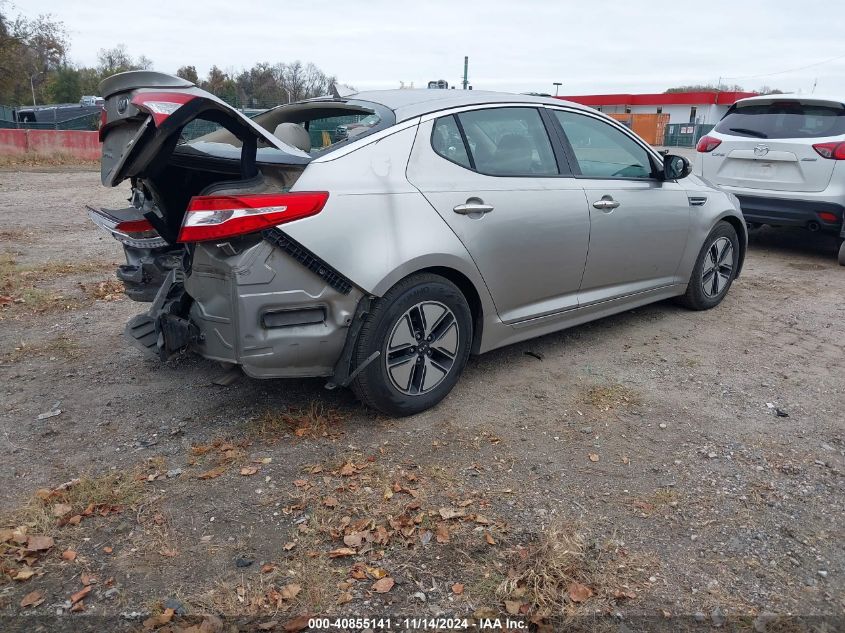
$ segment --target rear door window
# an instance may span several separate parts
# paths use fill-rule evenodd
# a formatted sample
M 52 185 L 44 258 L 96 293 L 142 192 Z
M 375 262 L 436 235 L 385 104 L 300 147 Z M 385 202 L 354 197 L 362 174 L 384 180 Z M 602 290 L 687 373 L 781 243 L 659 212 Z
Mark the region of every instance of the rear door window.
M 454 115 L 437 119 L 433 127 L 432 136 L 432 146 L 435 152 L 439 155 L 466 168 L 471 168 L 471 165 L 468 154 Z
M 533 108 L 517 107 L 509 108 L 505 107 L 469 111 L 458 114 L 476 170 L 484 174 L 498 176 L 546 176 L 559 174 L 558 168 L 546 128 L 538 111 Z
M 560 123 L 573 152 L 582 176 L 592 178 L 630 178 L 643 179 L 652 177 L 653 168 L 647 150 L 626 134 L 609 124 L 593 117 L 555 109 L 554 114 Z
M 845 107 L 840 107 L 817 104 L 807 104 L 789 101 L 776 101 L 770 104 L 757 104 L 741 106 L 733 106 L 717 125 L 715 131 L 728 135 L 765 139 L 800 138 L 812 138 L 845 135 Z

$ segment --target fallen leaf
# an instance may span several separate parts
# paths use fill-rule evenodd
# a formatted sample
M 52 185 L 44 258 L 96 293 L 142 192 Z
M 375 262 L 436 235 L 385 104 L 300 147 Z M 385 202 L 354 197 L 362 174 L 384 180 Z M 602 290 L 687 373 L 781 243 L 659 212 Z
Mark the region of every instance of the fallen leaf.
M 616 599 L 635 599 L 637 594 L 632 591 L 628 590 L 615 589 L 613 594 Z
M 13 578 L 14 580 L 23 581 L 27 580 L 32 577 L 36 573 L 31 568 L 27 567 L 22 567 Z
M 248 476 L 255 475 L 260 469 L 256 466 L 245 466 L 240 469 L 240 475 L 244 476 Z
M 74 604 L 71 606 L 70 611 L 76 613 L 84 611 L 85 607 L 84 605 L 84 601 L 80 601 Z
M 107 554 L 111 554 L 113 551 L 113 547 L 109 546 L 105 546 L 103 549 L 103 551 Z
M 271 630 L 277 626 L 278 622 L 274 620 L 269 621 L 257 624 L 257 629 L 262 631 L 266 631 Z
M 391 577 L 385 577 L 375 582 L 372 586 L 373 590 L 378 593 L 386 593 L 390 591 L 394 586 L 395 582 Z
M 293 542 L 287 542 L 283 547 L 284 551 L 289 551 L 293 549 L 297 543 Z
M 458 518 L 465 516 L 465 511 L 461 509 L 445 508 L 439 508 L 439 513 L 441 517 L 445 520 L 453 519 Z
M 167 557 L 174 557 L 178 555 L 178 550 L 175 548 L 168 548 L 164 547 L 159 551 L 160 555 Z
M 323 505 L 329 508 L 333 508 L 337 506 L 338 505 L 338 501 L 335 497 L 331 496 L 327 496 L 329 497 L 324 498 L 322 504 L 323 502 Z
M 340 605 L 345 604 L 351 602 L 353 598 L 352 594 L 349 592 L 343 592 L 339 594 L 339 595 L 335 604 Z
M 168 607 L 163 613 L 156 616 L 153 616 L 143 621 L 143 625 L 144 629 L 152 629 L 160 627 L 167 624 L 172 620 L 174 613 L 174 609 Z
M 62 553 L 62 558 L 67 561 L 72 561 L 76 559 L 77 557 L 77 552 L 76 552 L 72 550 L 67 550 Z
M 496 543 L 495 539 L 493 537 L 489 531 L 485 531 L 485 538 L 486 542 L 490 545 L 495 545 Z
M 521 602 L 517 601 L 509 600 L 505 600 L 505 607 L 508 614 L 514 615 L 518 614 L 521 606 Z
M 630 461 L 629 457 L 625 456 L 623 456 L 622 459 L 623 464 L 627 464 L 626 465 L 630 463 Z
M 44 594 L 40 591 L 36 590 L 29 593 L 24 596 L 19 603 L 21 608 L 35 607 L 39 605 L 44 602 Z
M 88 595 L 92 589 L 92 585 L 88 585 L 79 591 L 71 595 L 70 599 L 71 603 L 75 603 L 80 601 Z
M 303 487 L 309 484 L 308 480 L 302 479 L 298 479 L 293 481 L 294 486 L 299 487 Z
M 367 572 L 370 576 L 376 580 L 378 580 L 388 577 L 388 571 L 382 568 L 371 567 L 367 567 Z
M 301 586 L 297 584 L 289 584 L 282 587 L 279 593 L 283 599 L 290 600 L 294 598 L 299 594 L 301 590 Z
M 81 515 L 74 515 L 67 520 L 67 524 L 72 525 L 78 525 L 81 523 L 82 517 Z
M 354 475 L 357 471 L 355 465 L 351 462 L 347 462 L 339 469 L 339 474 L 346 477 Z
M 346 546 L 353 548 L 357 548 L 361 546 L 364 534 L 360 533 L 356 533 L 350 534 L 344 536 L 343 541 Z
M 226 464 L 213 468 L 197 476 L 197 479 L 204 480 L 212 479 L 220 476 L 225 473 L 228 468 Z
M 488 518 L 481 514 L 476 514 L 475 517 L 475 522 L 482 525 L 488 525 L 491 523 L 490 522 Z
M 598 462 L 600 458 L 598 454 L 594 453 L 590 453 L 588 456 L 590 461 L 593 462 Z
M 97 583 L 97 578 L 93 576 L 86 572 L 81 573 L 81 583 L 85 586 L 91 585 Z
M 453 593 L 457 595 L 461 595 L 463 593 L 464 589 L 464 584 L 460 583 L 454 583 L 451 588 Z
M 436 539 L 438 543 L 448 543 L 450 540 L 450 534 L 448 526 L 444 523 L 438 523 L 436 530 Z
M 60 503 L 58 504 L 54 504 L 53 509 L 53 516 L 59 518 L 71 513 L 73 507 L 69 504 Z
M 262 573 L 270 573 L 275 570 L 276 566 L 272 564 L 267 563 L 267 564 L 262 565 L 261 570 Z
M 329 552 L 328 555 L 331 558 L 343 557 L 347 556 L 351 556 L 356 554 L 356 550 L 346 547 L 344 548 L 338 548 Z
M 571 600 L 576 603 L 580 603 L 585 601 L 593 595 L 593 591 L 589 587 L 577 582 L 572 582 L 569 586 L 568 593 Z
M 309 620 L 315 616 L 311 613 L 304 613 L 289 621 L 282 626 L 287 633 L 296 633 L 305 629 L 308 628 Z
M 40 551 L 50 549 L 54 544 L 54 539 L 49 536 L 29 535 L 27 541 L 27 551 Z

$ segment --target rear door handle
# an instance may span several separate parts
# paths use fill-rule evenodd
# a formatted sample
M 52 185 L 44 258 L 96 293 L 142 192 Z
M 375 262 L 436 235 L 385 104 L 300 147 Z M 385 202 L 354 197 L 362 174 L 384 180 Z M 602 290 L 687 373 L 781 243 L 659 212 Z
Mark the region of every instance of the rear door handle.
M 593 203 L 594 208 L 608 212 L 620 206 L 619 202 L 614 200 L 611 195 L 604 195 L 601 199 Z
M 456 214 L 480 216 L 494 210 L 494 206 L 484 203 L 480 198 L 469 198 L 466 203 L 457 205 L 452 209 Z

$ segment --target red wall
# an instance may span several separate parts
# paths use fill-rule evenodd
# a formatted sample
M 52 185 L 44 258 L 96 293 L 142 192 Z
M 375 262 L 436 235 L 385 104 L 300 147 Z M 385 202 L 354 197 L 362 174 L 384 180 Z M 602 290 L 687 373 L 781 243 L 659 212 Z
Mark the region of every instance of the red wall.
M 705 91 L 703 92 L 645 94 L 613 94 L 595 95 L 561 96 L 557 98 L 591 106 L 676 105 L 705 105 L 712 104 L 731 105 L 740 99 L 758 95 L 753 92 L 727 92 Z
M 100 160 L 101 146 L 96 131 L 40 130 L 18 129 L 0 129 L 0 156 L 23 156 L 27 154 L 48 155 L 64 154 L 83 160 Z

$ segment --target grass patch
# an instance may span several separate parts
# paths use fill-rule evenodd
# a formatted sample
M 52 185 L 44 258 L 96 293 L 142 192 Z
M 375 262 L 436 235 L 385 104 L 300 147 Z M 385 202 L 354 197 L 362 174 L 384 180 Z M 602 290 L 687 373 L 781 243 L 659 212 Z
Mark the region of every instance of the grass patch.
M 590 387 L 583 395 L 582 399 L 585 403 L 590 405 L 601 411 L 607 411 L 628 406 L 637 406 L 641 404 L 641 399 L 638 393 L 631 389 L 622 385 L 616 384 L 598 385 Z
M 69 359 L 77 358 L 81 353 L 80 347 L 77 340 L 65 335 L 60 336 L 44 341 L 37 341 L 23 342 L 7 353 L 0 356 L 3 362 L 17 362 L 25 358 L 30 357 L 54 356 Z
M 250 434 L 265 440 L 272 440 L 288 434 L 292 434 L 297 437 L 320 438 L 336 437 L 341 435 L 341 425 L 347 416 L 337 410 L 325 406 L 322 402 L 312 401 L 308 406 L 280 412 L 276 411 L 268 411 L 250 423 L 248 429 Z
M 643 568 L 644 560 L 630 556 L 621 543 L 612 540 L 602 544 L 591 542 L 572 524 L 558 521 L 548 527 L 532 545 L 516 549 L 507 579 L 500 584 L 496 593 L 508 613 L 530 615 L 535 618 L 573 618 L 593 614 L 599 611 L 606 612 L 621 602 L 635 599 L 647 582 L 648 572 Z
M 73 166 L 92 168 L 99 167 L 99 160 L 86 160 L 78 158 L 67 152 L 58 152 L 47 155 L 36 153 L 28 153 L 16 156 L 0 156 L 0 168 L 27 167 L 40 167 Z
M 92 283 L 78 283 L 79 287 L 90 299 L 95 300 L 114 301 L 121 300 L 124 296 L 124 287 L 123 283 L 116 279 L 111 279 Z

